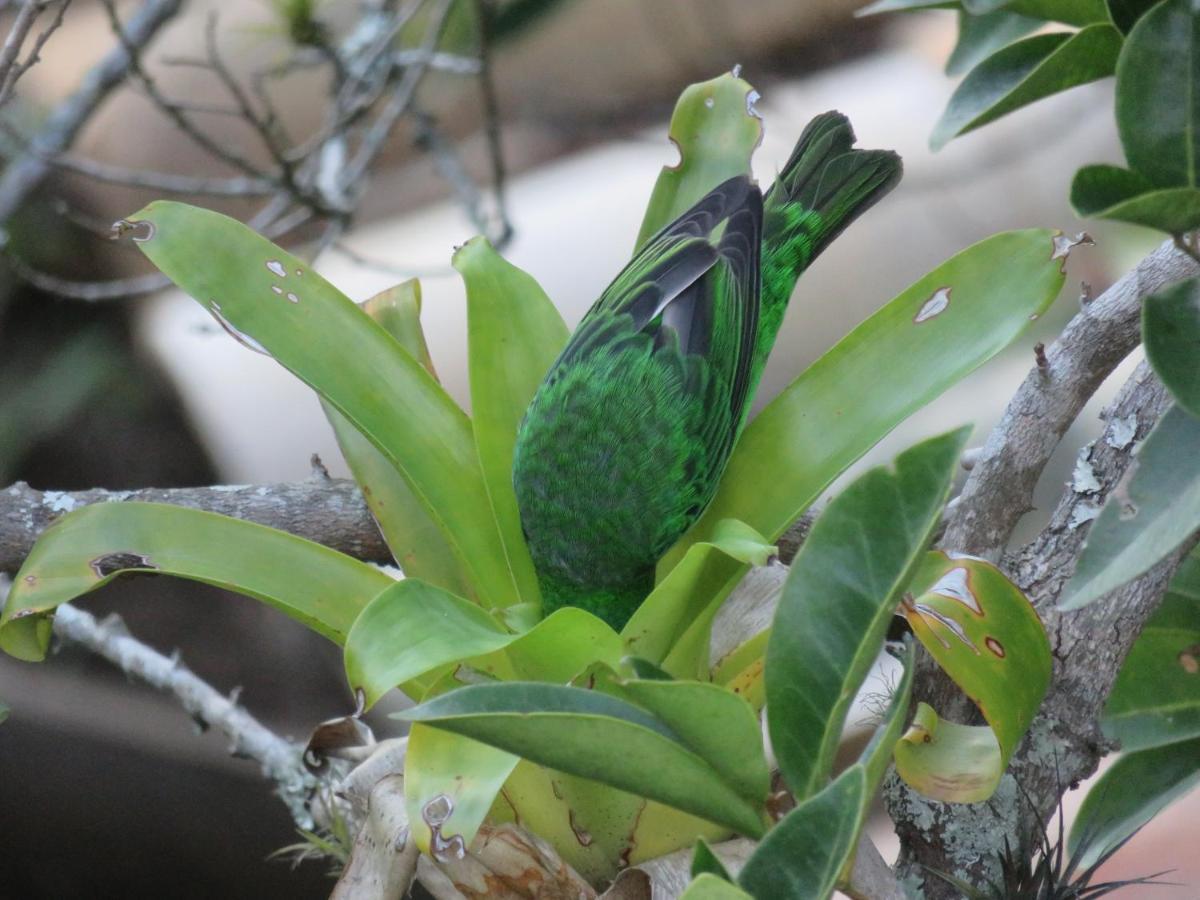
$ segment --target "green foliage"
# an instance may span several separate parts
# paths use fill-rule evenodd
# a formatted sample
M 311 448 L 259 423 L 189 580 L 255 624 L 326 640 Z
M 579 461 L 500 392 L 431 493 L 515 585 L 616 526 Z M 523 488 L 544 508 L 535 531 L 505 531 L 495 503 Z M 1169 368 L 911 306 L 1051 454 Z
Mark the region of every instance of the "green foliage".
M 561 771 L 595 779 L 698 815 L 752 837 L 762 835 L 767 775 L 756 718 L 748 704 L 717 686 L 688 682 L 617 682 L 617 695 L 569 686 L 515 682 L 467 686 L 395 715 L 409 721 L 425 723 L 484 742 Z M 620 697 L 632 685 L 634 702 Z
M 974 15 L 961 10 L 957 13 L 959 31 L 957 43 L 946 64 L 945 70 L 947 75 L 956 76 L 966 73 L 997 51 L 1041 26 L 1042 22 L 1038 19 L 1017 14 L 1003 8 L 983 15 Z
M 1192 278 L 1178 283 L 1144 299 L 1142 310 L 1142 333 L 1146 354 L 1153 368 L 1181 407 L 1193 416 L 1200 417 L 1200 278 Z
M 721 519 L 739 519 L 773 541 L 814 502 L 839 474 L 902 421 L 1004 348 L 1050 306 L 1065 281 L 1051 231 L 1037 229 L 999 234 L 971 246 L 928 273 L 855 328 L 800 375 L 746 427 L 732 455 L 716 496 L 702 517 L 659 564 L 660 577 L 678 563 L 693 544 L 710 539 Z M 886 390 L 880 383 L 878 360 L 889 360 Z M 762 472 L 772 472 L 771 491 L 762 491 Z
M 911 784 L 928 795 L 947 802 L 979 802 L 991 795 L 1049 688 L 1052 668 L 1050 645 L 1039 618 L 1028 600 L 997 568 L 983 560 L 938 551 L 927 554 L 911 580 L 903 607 L 908 622 L 931 656 L 981 711 L 988 726 L 965 726 L 939 721 L 934 711 L 923 703 L 906 738 L 896 748 L 897 771 Z
M 939 149 L 954 137 L 970 132 L 1015 110 L 1048 96 L 1113 74 L 1121 46 L 1121 34 L 1110 24 L 1094 24 L 1074 33 L 1041 34 L 1018 41 L 997 51 L 974 68 L 955 92 L 929 140 L 933 149 Z
M 1166 412 L 1139 449 L 1136 461 L 1109 495 L 1098 517 L 1092 524 L 1074 574 L 1061 596 L 1059 609 L 1070 610 L 1081 608 L 1143 573 L 1187 539 L 1200 527 L 1200 467 L 1196 467 L 1196 447 L 1200 446 L 1200 421 L 1175 405 Z
M 153 503 L 117 503 L 88 506 L 63 516 L 31 551 L 14 582 L 0 620 L 0 646 L 11 655 L 28 660 L 42 660 L 49 644 L 52 611 L 60 604 L 98 588 L 120 574 L 133 571 L 176 575 L 235 591 L 267 603 L 339 644 L 344 642 L 357 614 L 393 580 L 377 569 L 318 544 L 270 528 L 198 510 Z
M 639 248 L 653 235 L 689 208 L 715 186 L 734 176 L 750 173 L 750 158 L 762 139 L 762 121 L 752 107 L 759 94 L 734 72 L 690 86 L 680 95 L 671 119 L 668 135 L 680 153 L 680 160 L 676 165 L 663 167 L 652 192 L 636 242 Z
M 895 459 L 894 470 L 874 469 L 858 479 L 827 507 L 812 529 L 793 564 L 776 613 L 766 657 L 766 694 L 771 741 L 781 770 L 798 802 L 818 793 L 826 784 L 851 702 L 877 656 L 896 605 L 939 520 L 969 429 L 961 429 L 915 446 Z

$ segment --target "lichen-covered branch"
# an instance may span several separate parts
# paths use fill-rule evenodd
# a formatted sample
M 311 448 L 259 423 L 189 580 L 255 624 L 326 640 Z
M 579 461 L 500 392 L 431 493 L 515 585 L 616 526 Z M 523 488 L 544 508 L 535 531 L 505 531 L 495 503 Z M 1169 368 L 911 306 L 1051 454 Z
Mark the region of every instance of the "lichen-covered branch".
M 95 503 L 136 501 L 166 503 L 215 512 L 271 526 L 326 545 L 354 557 L 371 562 L 392 563 L 392 557 L 355 483 L 347 480 L 316 478 L 303 482 L 252 486 L 230 485 L 209 487 L 112 491 L 97 489 L 73 492 L 39 491 L 19 482 L 0 492 L 0 572 L 16 572 L 39 535 L 58 517 L 75 508 Z
M 958 897 L 957 891 L 924 875 L 930 868 L 978 883 L 996 876 L 1004 846 L 1033 848 L 1040 824 L 1050 816 L 1065 790 L 1092 774 L 1109 748 L 1099 728 L 1100 715 L 1121 664 L 1148 617 L 1155 611 L 1171 577 L 1195 540 L 1168 555 L 1145 574 L 1082 611 L 1059 612 L 1055 605 L 1078 560 L 1091 511 L 1115 486 L 1128 466 L 1136 444 L 1153 426 L 1169 402 L 1166 391 L 1143 362 L 1104 413 L 1108 425 L 1102 438 L 1085 451 L 1097 484 L 1085 492 L 1068 484 L 1046 528 L 1022 550 L 1005 557 L 1001 565 L 1033 602 L 1047 628 L 1055 660 L 1051 689 L 1030 731 L 1016 753 L 996 795 L 986 804 L 952 806 L 927 800 L 893 778 L 886 797 L 902 841 L 900 872 L 926 881 L 926 895 L 932 898 Z M 923 698 L 949 719 L 968 721 L 975 712 L 967 700 L 927 663 L 917 672 Z
M 1046 366 L 1034 366 L 1009 403 L 1002 418 L 992 432 L 972 468 L 942 541 L 944 547 L 996 560 L 1021 516 L 1032 509 L 1033 488 L 1059 442 L 1098 387 L 1139 343 L 1141 299 L 1181 279 L 1200 274 L 1200 265 L 1166 241 L 1100 296 L 1086 303 L 1045 351 Z

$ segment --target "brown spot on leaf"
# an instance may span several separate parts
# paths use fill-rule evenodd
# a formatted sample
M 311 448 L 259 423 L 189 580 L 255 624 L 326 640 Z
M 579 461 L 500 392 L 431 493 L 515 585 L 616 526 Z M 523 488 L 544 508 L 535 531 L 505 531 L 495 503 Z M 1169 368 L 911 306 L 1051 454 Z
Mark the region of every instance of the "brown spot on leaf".
M 1194 644 L 1181 651 L 1178 656 L 1178 660 L 1180 665 L 1187 674 L 1194 675 L 1200 673 L 1200 644 Z
M 985 638 L 985 645 L 989 651 L 990 651 L 999 658 L 1003 659 L 1007 655 L 1003 645 L 993 637 L 989 636 Z

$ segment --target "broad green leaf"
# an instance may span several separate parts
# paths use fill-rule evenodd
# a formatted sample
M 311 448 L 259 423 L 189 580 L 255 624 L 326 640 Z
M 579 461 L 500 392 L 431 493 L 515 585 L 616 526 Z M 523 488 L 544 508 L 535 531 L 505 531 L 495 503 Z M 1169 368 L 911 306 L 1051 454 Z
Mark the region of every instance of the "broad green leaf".
M 973 68 L 995 52 L 1043 25 L 1039 19 L 1018 15 L 1006 9 L 1002 9 L 981 15 L 972 15 L 964 11 L 958 12 L 958 40 L 946 64 L 945 73 L 950 76 L 960 75 Z
M 1058 92 L 1111 75 L 1115 70 L 1122 40 L 1119 32 L 1110 24 L 1094 24 L 1072 34 L 1061 33 L 1036 35 L 1013 43 L 997 51 L 973 69 L 955 91 L 931 136 L 930 145 L 936 151 L 952 139 L 989 123 L 1015 110 Z
M 423 722 L 479 740 L 538 763 L 658 801 L 756 838 L 763 833 L 763 796 L 756 803 L 745 798 L 659 718 L 638 706 L 605 694 L 574 687 L 527 683 L 497 683 L 464 687 L 395 715 L 410 721 Z
M 518 427 L 540 383 L 569 338 L 569 331 L 551 300 L 531 276 L 504 260 L 483 237 L 475 237 L 454 253 L 453 265 L 463 277 L 467 292 L 469 373 L 475 441 L 486 484 L 511 567 L 522 597 L 529 602 L 539 597 L 536 574 L 522 532 L 513 483 L 513 454 Z
M 509 644 L 515 638 L 489 614 L 471 602 L 418 579 L 409 578 L 391 584 L 369 603 L 355 621 L 346 640 L 344 662 L 348 684 L 357 695 L 359 691 L 368 709 L 389 690 L 448 664 L 496 650 Z
M 840 874 L 853 855 L 866 792 L 865 773 L 861 766 L 853 765 L 820 792 L 802 802 L 767 833 L 739 874 L 738 884 L 757 898 L 789 898 L 809 900 L 824 900 L 832 895 Z
M 733 880 L 722 862 L 716 855 L 707 842 L 699 839 L 694 847 L 692 861 L 689 874 L 695 879 L 706 873 L 716 876 L 722 880 L 729 882 Z
M 408 577 L 418 578 L 471 599 L 476 599 L 460 562 L 439 527 L 390 460 L 323 397 L 322 407 L 333 429 L 340 448 L 397 563 Z M 421 296 L 419 282 L 414 279 L 379 293 L 361 304 L 362 308 L 436 379 L 420 322 Z
M 991 562 L 937 550 L 927 555 L 910 583 L 902 608 L 914 633 L 938 664 L 983 713 L 1000 751 L 1000 768 L 994 772 L 994 787 L 1034 717 L 1049 686 L 1052 669 L 1051 647 L 1040 620 L 1027 598 Z M 938 775 L 951 791 L 959 779 L 953 770 L 939 770 Z M 968 759 L 972 790 L 982 790 Z
M 566 683 L 592 664 L 601 663 L 611 668 L 618 666 L 624 652 L 623 642 L 608 624 L 582 609 L 565 607 L 554 612 L 523 634 L 511 636 L 506 646 L 485 655 L 465 660 L 471 667 L 500 679 Z
M 770 774 L 763 750 L 762 733 L 756 713 L 745 700 L 715 685 L 688 681 L 631 680 L 622 682 L 622 693 L 637 705 L 651 712 L 661 721 L 688 747 L 705 760 L 741 795 L 752 801 L 764 799 L 770 790 Z
M 506 606 L 520 601 L 484 484 L 469 420 L 428 372 L 378 324 L 309 267 L 237 221 L 214 212 L 174 202 L 156 201 L 132 217 L 131 223 L 149 228 L 149 237 L 137 244 L 150 260 L 243 341 L 255 343 L 316 390 L 369 439 L 392 462 L 451 544 L 478 597 L 485 606 Z
M 0 621 L 0 648 L 18 658 L 35 661 L 44 658 L 50 636 L 53 609 L 107 583 L 123 571 L 155 572 L 203 582 L 259 599 L 341 645 L 357 616 L 373 597 L 395 581 L 381 571 L 321 545 L 264 526 L 199 510 L 162 504 L 128 502 L 91 505 L 65 515 L 44 532 L 16 576 Z
M 715 874 L 705 872 L 697 875 L 680 896 L 678 900 L 755 900 L 752 896 L 731 882 Z
M 670 674 L 680 677 L 697 677 L 699 667 L 708 668 L 708 635 L 718 608 L 750 565 L 764 563 L 777 549 L 742 521 L 717 521 L 709 540 L 691 547 L 683 561 L 668 572 L 634 614 L 620 633 L 630 654 L 660 665 L 684 638 L 690 638 L 675 660 L 676 668 L 664 666 Z
M 1179 406 L 1194 416 L 1200 416 L 1200 278 L 1191 278 L 1177 283 L 1145 299 L 1142 308 L 1142 336 L 1147 357 L 1155 372 L 1170 391 Z
M 1115 108 L 1119 133 L 1129 166 L 1158 187 L 1199 187 L 1200 147 L 1200 12 L 1191 0 L 1164 0 L 1139 19 L 1128 34 L 1117 68 Z
M 833 500 L 815 523 L 794 561 L 774 619 L 766 657 L 767 714 L 772 746 L 782 772 L 797 800 L 802 801 L 822 791 L 828 780 L 849 707 L 882 646 L 895 606 L 936 527 L 970 429 L 964 428 L 919 444 L 898 456 L 893 467 L 871 469 Z
M 749 173 L 751 156 L 761 141 L 762 123 L 753 106 L 758 95 L 751 85 L 734 74 L 725 74 L 711 80 L 691 85 L 680 95 L 670 122 L 669 137 L 679 151 L 679 164 L 664 167 L 654 187 L 637 238 L 637 248 L 702 198 L 705 194 L 729 178 Z
M 409 734 L 404 769 L 405 800 L 411 830 L 421 851 L 438 855 L 456 855 L 455 851 L 469 846 L 505 781 L 518 763 L 517 757 L 465 737 L 418 723 L 414 724 Z
M 1123 33 L 1128 34 L 1135 23 L 1161 0 L 1106 0 L 1111 20 Z
M 1158 188 L 1138 173 L 1115 166 L 1097 164 L 1083 167 L 1074 176 L 1071 187 L 1071 203 L 1080 216 L 1115 220 L 1157 229 L 1174 234 L 1183 234 L 1200 226 L 1200 189 L 1192 187 Z
M 971 803 L 984 801 L 992 795 L 1004 770 L 1004 763 L 995 734 L 989 726 L 966 726 L 940 719 L 931 707 L 921 702 L 911 724 L 894 748 L 894 758 L 898 775 L 920 793 L 943 802 Z
M 727 517 L 742 520 L 772 542 L 849 466 L 900 422 L 1004 348 L 1050 305 L 1063 285 L 1062 259 L 1069 241 L 1049 230 L 1029 230 L 997 234 L 952 257 L 872 315 L 806 370 L 746 427 L 733 453 L 715 497 L 702 517 L 662 560 L 658 571 L 669 572 L 693 544 L 710 539 L 716 524 Z M 880 381 L 880 360 L 887 360 L 886 384 Z M 763 490 L 763 472 L 770 472 L 770 490 Z
M 1091 787 L 1072 826 L 1068 844 L 1079 868 L 1086 868 L 1098 860 L 1105 851 L 1130 837 L 1168 805 L 1200 785 L 1200 738 L 1132 753 L 1123 753 Z
M 1061 595 L 1059 609 L 1067 610 L 1079 609 L 1140 575 L 1173 550 L 1200 526 L 1200 467 L 1196 450 L 1200 445 L 1200 420 L 1172 405 L 1145 440 L 1121 480 L 1111 492 L 1087 537 L 1074 574 Z
M 1200 551 L 1194 551 L 1176 574 L 1160 607 L 1147 623 L 1124 661 L 1106 705 L 1103 721 L 1105 734 L 1121 742 L 1122 751 L 1138 751 L 1188 739 L 1200 738 Z

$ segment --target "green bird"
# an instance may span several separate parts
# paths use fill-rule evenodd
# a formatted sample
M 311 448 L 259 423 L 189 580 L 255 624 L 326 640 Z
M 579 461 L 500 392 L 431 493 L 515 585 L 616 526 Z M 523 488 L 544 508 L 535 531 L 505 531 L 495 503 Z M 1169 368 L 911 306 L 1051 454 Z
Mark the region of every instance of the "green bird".
M 645 243 L 585 316 L 535 394 L 520 426 L 514 453 L 513 476 L 522 525 L 537 573 L 546 614 L 564 606 L 582 607 L 620 629 L 653 588 L 656 562 L 700 515 L 712 498 L 747 413 L 797 279 L 829 242 L 900 180 L 901 160 L 894 152 L 854 149 L 854 131 L 844 115 L 832 111 L 817 117 L 805 128 L 792 155 L 765 198 L 745 175 L 725 181 Z

